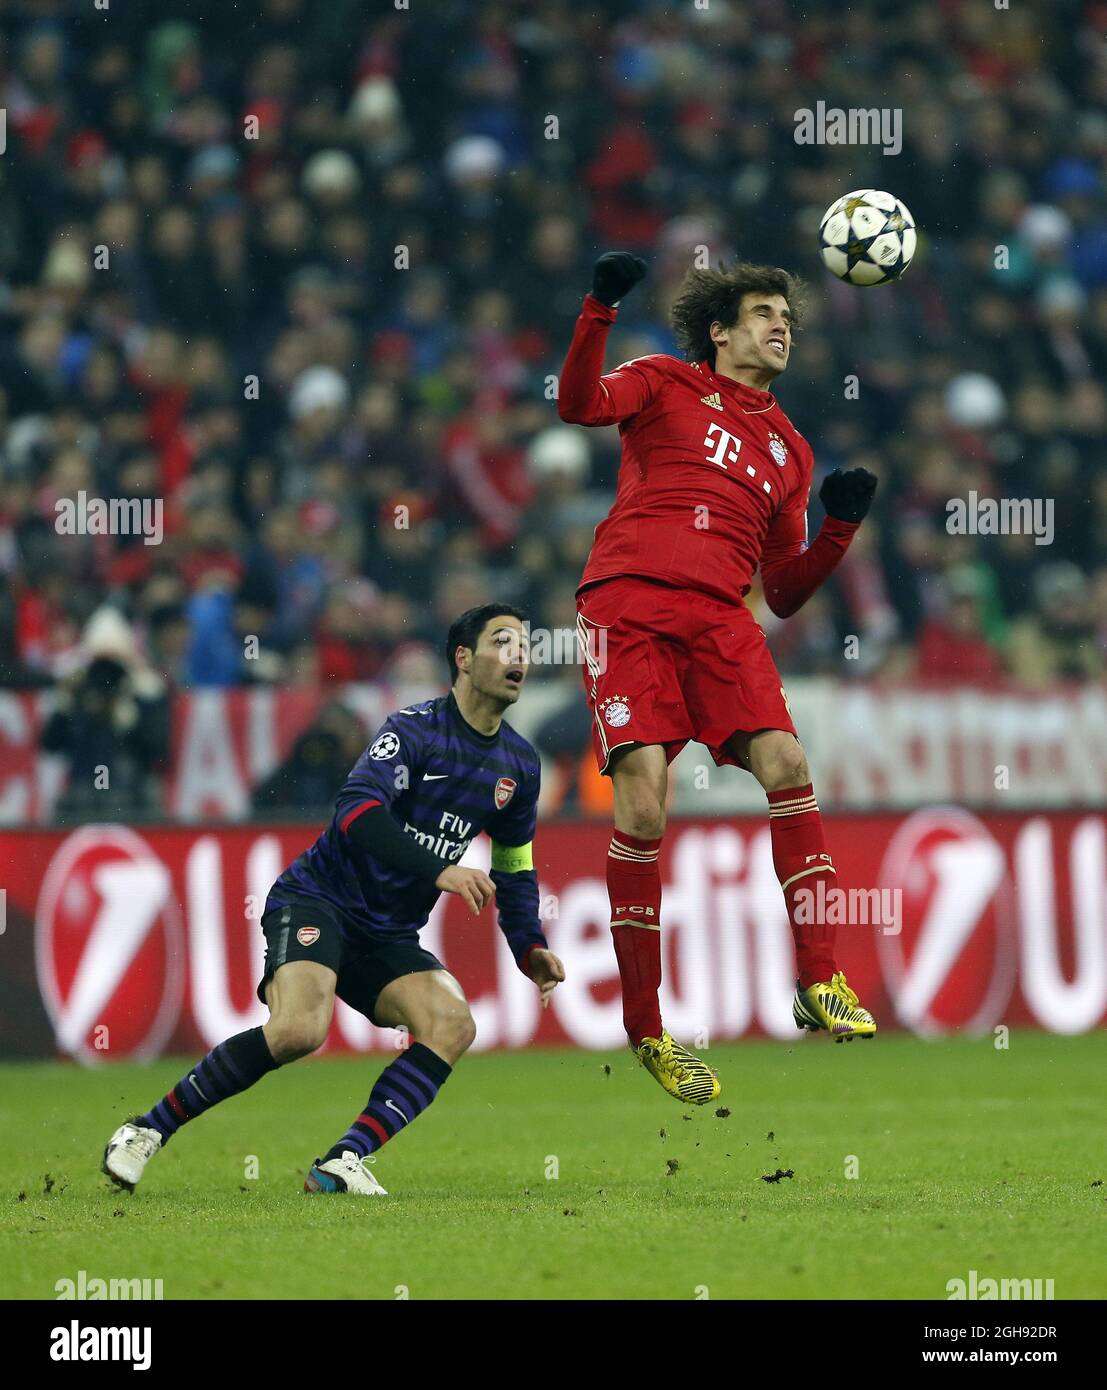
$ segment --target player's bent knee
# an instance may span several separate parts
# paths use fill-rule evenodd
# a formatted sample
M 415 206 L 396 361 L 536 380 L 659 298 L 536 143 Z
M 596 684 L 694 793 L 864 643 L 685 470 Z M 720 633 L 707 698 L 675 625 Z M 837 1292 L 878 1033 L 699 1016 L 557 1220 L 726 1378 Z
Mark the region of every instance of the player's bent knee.
M 476 1038 L 476 1025 L 470 1011 L 466 1008 L 462 1010 L 437 1011 L 427 1019 L 424 1028 L 416 1034 L 419 1040 L 446 1057 L 451 1063 L 467 1051 Z
M 469 1049 L 475 1041 L 477 1032 L 475 1021 L 468 1011 L 463 1017 L 458 1019 L 454 1025 L 453 1043 L 458 1055 Z
M 665 810 L 662 800 L 653 788 L 639 778 L 619 783 L 616 791 L 615 806 L 615 819 L 617 828 L 627 834 L 639 839 L 655 839 L 663 836 L 665 821 Z
M 643 801 L 630 806 L 619 816 L 620 828 L 633 837 L 640 839 L 660 839 L 664 833 L 665 815 L 663 808 L 656 802 Z
M 329 1026 L 329 1018 L 325 1012 L 298 1015 L 290 1018 L 274 1017 L 265 1027 L 265 1038 L 275 1061 L 281 1064 L 301 1058 L 317 1050 L 325 1041 Z
M 621 753 L 617 750 L 612 768 L 615 820 L 616 829 L 639 839 L 657 839 L 663 835 L 665 825 L 666 765 L 663 749 L 634 747 Z
M 758 779 L 767 791 L 807 785 L 810 781 L 810 771 L 803 748 L 798 741 L 789 735 L 782 735 L 769 746 L 759 749 L 757 773 Z

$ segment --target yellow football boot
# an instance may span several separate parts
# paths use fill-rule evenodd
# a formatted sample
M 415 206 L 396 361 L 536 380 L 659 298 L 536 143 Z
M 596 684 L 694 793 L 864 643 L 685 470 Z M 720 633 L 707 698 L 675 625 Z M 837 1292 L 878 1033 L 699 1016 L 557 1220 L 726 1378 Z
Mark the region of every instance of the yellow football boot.
M 860 1006 L 857 994 L 848 987 L 844 974 L 840 971 L 835 973 L 830 981 L 817 983 L 805 989 L 797 987 L 793 1003 L 793 1017 L 798 1028 L 813 1031 L 823 1029 L 829 1032 L 836 1042 L 850 1041 L 855 1037 L 870 1038 L 876 1034 L 877 1026 L 872 1014 Z
M 684 1103 L 700 1105 L 706 1104 L 718 1098 L 721 1089 L 717 1074 L 708 1065 L 675 1042 L 667 1030 L 663 1029 L 660 1038 L 644 1038 L 636 1050 L 640 1062 L 669 1094 Z

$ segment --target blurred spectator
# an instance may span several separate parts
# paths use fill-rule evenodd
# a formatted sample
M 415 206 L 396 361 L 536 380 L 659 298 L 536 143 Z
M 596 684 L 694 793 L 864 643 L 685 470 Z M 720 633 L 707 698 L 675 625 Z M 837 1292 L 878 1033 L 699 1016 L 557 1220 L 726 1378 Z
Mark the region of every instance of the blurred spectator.
M 193 596 L 187 608 L 192 635 L 186 660 L 188 683 L 195 686 L 270 683 L 280 679 L 283 670 L 279 657 L 269 644 L 269 632 L 276 609 L 276 596 L 272 585 L 260 573 L 245 577 L 233 591 L 222 575 L 216 575 Z
M 106 608 L 95 613 L 83 637 L 83 661 L 58 686 L 55 706 L 42 734 L 42 748 L 67 760 L 67 783 L 55 810 L 60 820 L 157 814 L 161 808 L 155 773 L 169 756 L 169 721 L 164 682 L 141 661 L 130 627 L 114 610 Z
M 1060 680 L 1102 680 L 1107 670 L 1107 652 L 1102 641 L 1102 629 L 1097 633 L 1099 617 L 1093 604 L 1094 593 L 1087 579 L 1075 565 L 1060 562 L 1039 570 L 1034 581 L 1035 611 L 1014 622 L 1011 633 L 1011 669 L 1016 678 L 1032 687 Z
M 1001 652 L 988 639 L 985 622 L 987 586 L 986 576 L 966 565 L 950 571 L 944 577 L 945 600 L 942 612 L 929 617 L 924 623 L 919 637 L 916 672 L 922 678 L 952 680 L 966 684 L 988 684 L 996 681 L 1004 671 Z
M 255 813 L 262 816 L 286 815 L 298 819 L 308 816 L 327 814 L 331 810 L 336 792 L 365 748 L 365 728 L 361 721 L 337 701 L 323 708 L 311 726 L 298 737 L 287 759 L 254 792 L 252 803 Z

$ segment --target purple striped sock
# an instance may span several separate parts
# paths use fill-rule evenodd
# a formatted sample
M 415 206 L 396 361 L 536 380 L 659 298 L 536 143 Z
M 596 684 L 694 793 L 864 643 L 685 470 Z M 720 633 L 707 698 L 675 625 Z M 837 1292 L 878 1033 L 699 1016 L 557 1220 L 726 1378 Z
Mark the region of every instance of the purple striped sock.
M 339 1157 L 346 1151 L 354 1151 L 360 1158 L 373 1153 L 398 1132 L 408 1126 L 430 1105 L 453 1070 L 445 1061 L 423 1044 L 415 1042 L 381 1073 L 362 1112 L 339 1141 L 328 1150 L 322 1162 Z
M 218 1045 L 198 1063 L 148 1112 L 138 1117 L 133 1123 L 156 1130 L 162 1135 L 163 1145 L 184 1124 L 218 1103 L 247 1089 L 278 1065 L 271 1055 L 262 1027 L 238 1034 Z

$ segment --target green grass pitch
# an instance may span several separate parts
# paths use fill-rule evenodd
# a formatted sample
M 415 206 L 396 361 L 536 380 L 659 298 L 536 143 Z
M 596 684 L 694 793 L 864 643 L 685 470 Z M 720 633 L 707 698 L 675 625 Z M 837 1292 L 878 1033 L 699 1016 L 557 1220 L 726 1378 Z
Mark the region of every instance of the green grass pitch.
M 84 1070 L 63 1063 L 0 1066 L 0 1151 L 5 1182 L 0 1225 L 0 1297 L 51 1299 L 62 1278 L 161 1278 L 165 1298 L 497 1299 L 943 1298 L 953 1278 L 1053 1278 L 1056 1299 L 1097 1299 L 1107 1294 L 1107 1162 L 1103 1141 L 1102 1081 L 1107 1071 L 1107 1032 L 1072 1038 L 1015 1032 L 1006 1051 L 987 1038 L 923 1042 L 903 1035 L 837 1047 L 820 1038 L 715 1047 L 707 1054 L 723 1078 L 722 1107 L 684 1108 L 666 1096 L 629 1055 L 550 1051 L 469 1056 L 430 1111 L 382 1152 L 374 1169 L 392 1195 L 382 1200 L 306 1196 L 301 1185 L 306 1166 L 343 1131 L 365 1100 L 381 1059 L 312 1059 L 287 1068 L 187 1127 L 153 1163 L 134 1197 L 115 1190 L 98 1171 L 102 1147 L 116 1123 L 155 1100 L 183 1074 L 185 1059 Z M 793 1170 L 771 1184 L 761 1175 Z

